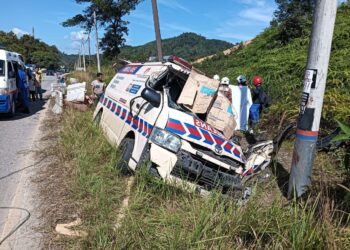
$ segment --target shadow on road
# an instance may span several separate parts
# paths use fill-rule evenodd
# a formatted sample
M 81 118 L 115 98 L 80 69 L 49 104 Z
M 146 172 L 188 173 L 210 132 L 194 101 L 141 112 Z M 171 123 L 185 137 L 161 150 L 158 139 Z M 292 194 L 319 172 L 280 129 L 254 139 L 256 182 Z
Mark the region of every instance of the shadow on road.
M 29 117 L 44 109 L 43 105 L 44 106 L 47 100 L 43 99 L 45 100 L 37 100 L 34 102 L 29 102 L 29 105 L 30 113 L 26 114 L 19 111 L 17 111 L 14 117 L 9 117 L 5 114 L 0 114 L 0 122 L 3 121 L 8 121 L 21 119 Z

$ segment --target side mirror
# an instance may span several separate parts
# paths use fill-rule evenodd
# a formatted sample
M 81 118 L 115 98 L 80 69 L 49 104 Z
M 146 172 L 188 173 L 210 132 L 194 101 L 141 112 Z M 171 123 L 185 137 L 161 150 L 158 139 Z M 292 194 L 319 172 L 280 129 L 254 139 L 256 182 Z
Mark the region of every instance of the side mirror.
M 160 106 L 161 100 L 161 95 L 154 90 L 150 88 L 146 88 L 142 91 L 141 96 L 142 98 L 148 102 L 154 107 L 158 108 Z

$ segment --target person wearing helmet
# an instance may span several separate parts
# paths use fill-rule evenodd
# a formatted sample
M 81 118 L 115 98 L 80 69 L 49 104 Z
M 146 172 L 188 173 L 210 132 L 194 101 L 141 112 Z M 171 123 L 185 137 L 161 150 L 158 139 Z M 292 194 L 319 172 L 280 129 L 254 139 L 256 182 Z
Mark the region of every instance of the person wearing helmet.
M 232 104 L 232 92 L 229 86 L 230 85 L 230 81 L 228 77 L 223 77 L 221 80 L 219 87 L 219 92 L 220 92 L 229 99 L 229 100 Z
M 252 95 L 253 104 L 250 109 L 250 119 L 253 130 L 254 129 L 258 123 L 260 119 L 260 115 L 264 106 L 265 106 L 265 96 L 267 96 L 262 87 L 263 80 L 261 76 L 254 76 L 252 82 L 255 87 L 255 88 Z
M 239 75 L 236 80 L 237 80 L 237 84 L 240 86 L 246 86 L 247 84 L 247 80 L 245 76 L 243 75 Z
M 248 86 L 247 85 L 247 80 L 245 76 L 241 75 L 236 78 L 237 81 L 237 85 L 233 86 L 234 85 L 230 86 L 232 93 L 232 108 L 237 112 L 236 117 L 237 126 L 236 126 L 235 130 L 239 130 L 244 131 L 248 130 L 249 111 L 252 104 L 252 101 L 251 92 Z

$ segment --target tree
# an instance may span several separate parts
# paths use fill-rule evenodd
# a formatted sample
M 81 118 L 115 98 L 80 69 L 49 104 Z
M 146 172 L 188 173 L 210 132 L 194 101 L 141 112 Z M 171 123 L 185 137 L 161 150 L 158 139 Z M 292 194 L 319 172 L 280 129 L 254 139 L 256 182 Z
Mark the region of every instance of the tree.
M 106 57 L 111 58 L 116 58 L 120 51 L 119 48 L 125 44 L 125 40 L 124 35 L 128 35 L 128 27 L 127 29 L 128 22 L 121 19 L 135 9 L 136 5 L 143 0 L 74 0 L 79 4 L 86 3 L 90 4 L 84 9 L 82 14 L 78 14 L 62 23 L 64 27 L 80 26 L 88 32 L 91 32 L 94 24 L 93 13 L 96 12 L 96 18 L 99 25 L 105 29 L 105 33 L 101 40 L 100 45 Z
M 312 16 L 314 8 L 315 8 L 316 0 L 276 0 L 278 8 L 274 13 L 274 18 L 271 24 L 278 27 L 278 34 L 277 39 L 283 44 L 287 44 L 290 40 L 304 36 L 310 29 L 312 21 Z

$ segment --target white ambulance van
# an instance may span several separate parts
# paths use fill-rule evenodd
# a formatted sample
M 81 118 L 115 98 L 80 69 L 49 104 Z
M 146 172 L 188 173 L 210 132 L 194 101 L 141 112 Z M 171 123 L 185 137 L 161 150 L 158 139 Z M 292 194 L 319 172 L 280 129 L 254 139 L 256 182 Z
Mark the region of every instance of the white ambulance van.
M 269 165 L 271 159 L 270 155 L 273 149 L 272 141 L 264 142 L 249 149 L 248 156 L 244 155 L 240 146 L 231 141 L 227 141 L 221 133 L 206 123 L 184 106 L 178 105 L 177 101 L 191 71 L 190 66 L 180 59 L 173 57 L 172 62 L 158 63 L 133 63 L 122 68 L 114 77 L 106 89 L 105 94 L 101 97 L 94 113 L 94 123 L 100 124 L 109 142 L 120 148 L 121 157 L 116 167 L 125 172 L 130 171 L 135 172 L 141 167 L 146 167 L 151 173 L 175 184 L 184 183 L 197 190 L 205 190 L 209 191 L 215 188 L 219 188 L 226 192 L 234 188 L 241 188 L 243 178 L 253 174 Z
M 15 115 L 15 107 L 17 95 L 16 78 L 15 64 L 18 63 L 18 54 L 4 50 L 1 49 L 0 52 L 0 113 L 5 113 L 11 116 Z

